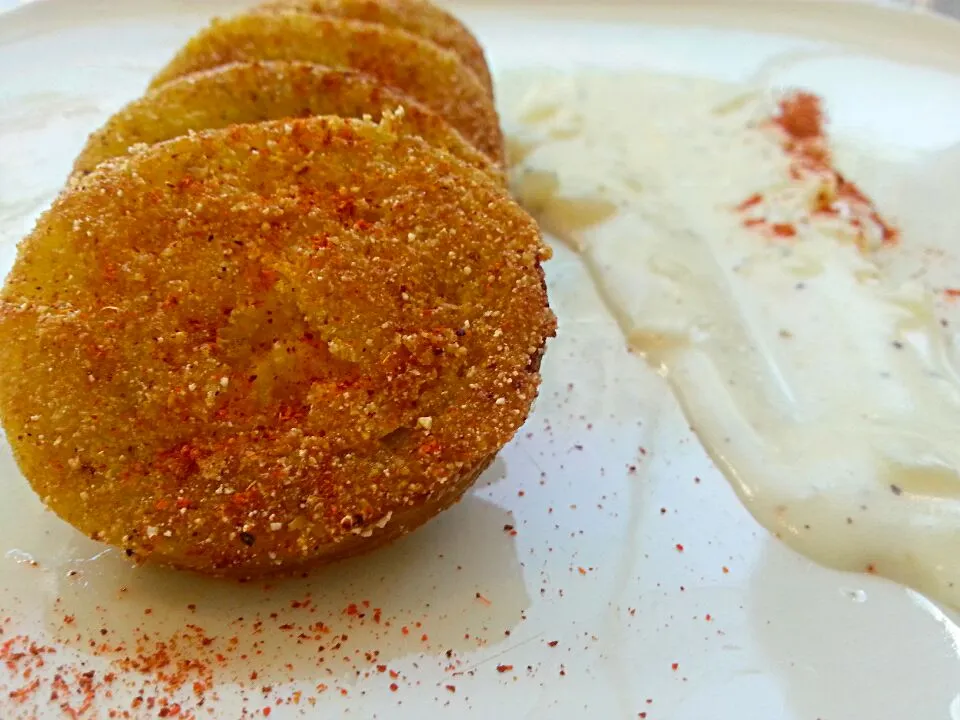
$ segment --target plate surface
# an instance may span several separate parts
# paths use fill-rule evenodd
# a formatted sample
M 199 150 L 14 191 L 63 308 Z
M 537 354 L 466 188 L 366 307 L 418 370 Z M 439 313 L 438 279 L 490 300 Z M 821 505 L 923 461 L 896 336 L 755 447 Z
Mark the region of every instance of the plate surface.
M 94 697 L 84 717 L 105 717 L 111 708 L 146 717 L 159 716 L 163 699 L 197 715 L 296 717 L 381 717 L 762 719 L 767 720 L 960 718 L 960 633 L 952 618 L 923 598 L 879 579 L 824 570 L 786 549 L 757 525 L 704 455 L 661 378 L 631 354 L 574 256 L 560 247 L 546 270 L 561 328 L 545 360 L 542 397 L 526 426 L 464 501 L 422 530 L 376 554 L 277 585 L 220 583 L 153 569 L 130 569 L 120 554 L 87 540 L 43 510 L 20 476 L 4 443 L 0 449 L 0 660 L 0 718 L 29 717 L 37 706 L 56 718 L 58 702 L 82 708 L 87 689 Z M 774 73 L 776 84 L 805 86 L 825 96 L 835 134 L 876 150 L 876 162 L 849 169 L 867 191 L 890 194 L 883 173 L 909 169 L 921 153 L 937 152 L 960 142 L 960 25 L 923 15 L 867 7 L 812 3 L 530 3 L 477 3 L 455 6 L 485 44 L 496 74 L 528 66 L 638 68 L 739 81 L 778 56 L 796 59 Z M 116 108 L 141 92 L 149 76 L 207 17 L 239 8 L 229 1 L 73 2 L 50 0 L 0 16 L 0 266 L 6 272 L 20 239 L 57 191 L 87 133 Z M 924 193 L 928 216 L 957 218 L 956 199 Z M 32 641 L 52 652 L 16 655 Z M 931 230 L 949 235 L 953 226 L 942 221 Z

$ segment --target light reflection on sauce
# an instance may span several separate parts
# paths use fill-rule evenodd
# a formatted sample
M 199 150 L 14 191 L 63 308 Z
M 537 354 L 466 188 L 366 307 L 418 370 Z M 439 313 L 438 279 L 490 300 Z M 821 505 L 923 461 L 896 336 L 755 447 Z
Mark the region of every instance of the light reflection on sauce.
M 630 344 L 667 378 L 704 446 L 757 519 L 790 546 L 829 567 L 882 574 L 956 608 L 960 603 L 960 380 L 952 361 L 952 342 L 935 318 L 932 291 L 917 281 L 892 277 L 877 253 L 896 253 L 902 239 L 859 189 L 829 166 L 829 145 L 803 117 L 793 125 L 777 99 L 760 90 L 694 79 L 644 74 L 537 75 L 513 77 L 504 87 L 515 115 L 507 120 L 515 150 L 514 191 L 548 230 L 579 252 Z M 816 98 L 802 95 L 808 112 Z

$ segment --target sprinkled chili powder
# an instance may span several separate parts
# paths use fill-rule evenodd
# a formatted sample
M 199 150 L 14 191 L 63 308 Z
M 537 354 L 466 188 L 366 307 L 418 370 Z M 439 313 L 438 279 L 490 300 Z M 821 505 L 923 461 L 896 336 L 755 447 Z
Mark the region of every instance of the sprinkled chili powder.
M 797 181 L 814 180 L 820 183 L 808 217 L 802 219 L 804 224 L 816 216 L 842 219 L 855 233 L 857 247 L 862 251 L 872 250 L 864 227 L 868 224 L 878 229 L 881 245 L 893 245 L 899 240 L 899 231 L 883 218 L 871 200 L 857 186 L 842 175 L 833 165 L 824 127 L 825 117 L 820 98 L 810 93 L 800 91 L 789 94 L 780 100 L 778 107 L 770 122 L 780 133 L 784 150 L 792 158 L 788 176 Z M 776 238 L 791 239 L 798 235 L 797 224 L 789 222 L 772 222 L 764 216 L 747 215 L 742 222 L 745 227 L 761 230 Z M 765 197 L 759 192 L 751 195 L 736 206 L 735 211 L 744 214 L 759 208 Z

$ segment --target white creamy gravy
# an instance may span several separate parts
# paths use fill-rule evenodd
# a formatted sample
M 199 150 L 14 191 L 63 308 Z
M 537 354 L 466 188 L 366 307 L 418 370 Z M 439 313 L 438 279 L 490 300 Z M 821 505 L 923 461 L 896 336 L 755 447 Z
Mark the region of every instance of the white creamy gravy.
M 777 130 L 766 123 L 776 109 L 775 99 L 763 90 L 694 79 L 637 73 L 560 75 L 541 73 L 506 78 L 502 93 L 514 159 L 513 190 L 546 229 L 577 249 L 632 346 L 668 379 L 701 441 L 756 519 L 792 547 L 828 567 L 877 573 L 912 587 L 956 608 L 960 605 L 960 383 L 952 336 L 934 315 L 934 288 L 887 273 L 898 247 L 881 247 L 877 227 L 866 228 L 866 249 L 849 217 L 819 217 L 809 212 L 820 184 L 791 176 L 791 159 Z M 743 223 L 754 212 L 796 229 L 796 237 L 778 238 Z M 736 208 L 758 192 L 764 202 L 745 211 Z

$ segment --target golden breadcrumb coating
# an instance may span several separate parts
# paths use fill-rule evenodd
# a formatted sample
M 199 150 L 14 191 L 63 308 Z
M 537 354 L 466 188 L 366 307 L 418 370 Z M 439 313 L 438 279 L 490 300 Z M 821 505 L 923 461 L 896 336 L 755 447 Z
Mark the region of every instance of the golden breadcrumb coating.
M 483 172 L 422 141 L 366 120 L 317 117 L 238 126 L 181 137 L 106 163 L 63 193 L 24 241 L 0 299 L 0 405 L 7 435 L 24 475 L 51 509 L 93 538 L 124 547 L 131 556 L 208 573 L 250 576 L 278 569 L 321 563 L 371 548 L 421 523 L 453 502 L 522 424 L 537 393 L 539 357 L 556 324 L 548 306 L 540 262 L 549 256 L 535 222 Z
M 229 63 L 262 60 L 296 60 L 361 71 L 421 102 L 444 118 L 477 148 L 497 162 L 503 162 L 503 139 L 492 97 L 476 77 L 454 53 L 402 30 L 369 23 L 298 13 L 252 13 L 216 21 L 192 38 L 151 83 L 152 89 L 179 76 Z
M 472 70 L 491 93 L 493 89 L 492 81 L 482 47 L 470 31 L 455 17 L 427 0 L 268 0 L 259 6 L 264 9 L 303 12 L 375 23 L 408 31 L 456 53 L 468 67 Z
M 384 87 L 370 76 L 351 70 L 336 70 L 308 63 L 294 62 L 255 62 L 226 65 L 178 78 L 155 89 L 120 110 L 92 135 L 75 163 L 74 172 L 89 173 L 100 161 L 126 154 L 130 146 L 142 143 L 153 144 L 195 131 L 285 118 L 324 115 L 358 118 L 368 116 L 378 122 L 387 111 L 390 123 L 398 133 L 416 135 L 490 174 L 499 182 L 505 182 L 502 170 L 470 144 L 440 116 L 398 91 Z

